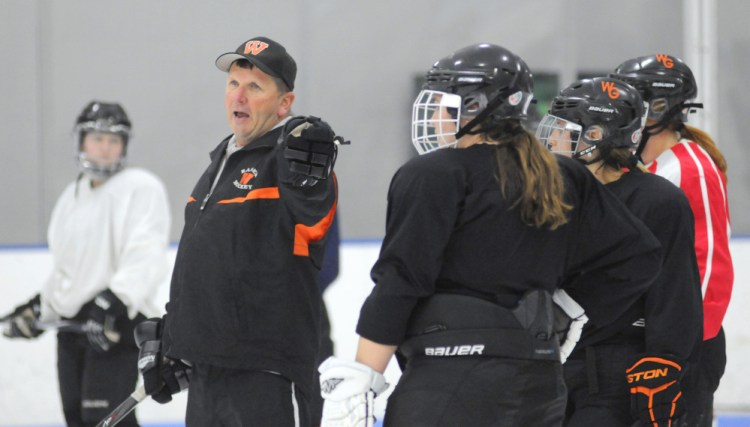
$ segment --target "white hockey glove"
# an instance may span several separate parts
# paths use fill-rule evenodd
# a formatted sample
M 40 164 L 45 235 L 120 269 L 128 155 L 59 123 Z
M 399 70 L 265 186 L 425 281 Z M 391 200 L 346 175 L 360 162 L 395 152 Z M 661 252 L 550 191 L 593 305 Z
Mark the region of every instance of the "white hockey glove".
M 319 367 L 320 376 L 321 392 L 324 402 L 321 427 L 371 427 L 375 424 L 374 407 L 374 398 L 388 388 L 385 377 L 368 366 L 354 361 L 345 361 L 332 356 L 325 360 Z
M 555 324 L 554 328 L 560 339 L 560 351 L 561 363 L 565 363 L 568 357 L 572 352 L 579 340 L 584 326 L 587 323 L 588 319 L 583 308 L 562 289 L 557 289 L 553 295 L 553 301 L 555 304 Z

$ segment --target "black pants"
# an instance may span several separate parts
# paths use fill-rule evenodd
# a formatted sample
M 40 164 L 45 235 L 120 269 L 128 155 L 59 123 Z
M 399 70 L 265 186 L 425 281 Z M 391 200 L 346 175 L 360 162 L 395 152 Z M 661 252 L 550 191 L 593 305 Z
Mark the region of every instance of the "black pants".
M 195 363 L 188 392 L 186 427 L 252 427 L 299 426 L 308 427 L 312 425 L 309 420 L 309 403 L 294 384 L 281 375 L 264 371 L 237 370 Z
M 727 360 L 725 335 L 722 327 L 715 338 L 705 341 L 701 345 L 699 359 L 693 370 L 688 377 L 684 386 L 686 398 L 687 414 L 687 427 L 711 427 L 713 420 L 713 408 L 714 394 L 718 387 L 725 370 Z
M 570 427 L 606 426 L 611 427 L 629 427 L 638 420 L 630 415 L 630 396 L 625 373 L 637 355 L 642 353 L 642 344 L 621 343 L 600 345 L 576 350 L 563 366 L 564 375 L 568 396 L 564 426 Z
M 460 357 L 432 358 L 420 357 L 409 361 L 403 374 L 388 401 L 384 422 L 384 426 L 434 427 L 441 426 L 501 426 L 548 427 L 561 425 L 563 418 L 566 392 L 560 363 L 556 362 L 477 357 Z
M 132 393 L 135 388 L 138 377 L 137 364 L 138 350 L 132 340 L 116 344 L 108 352 L 99 352 L 90 345 L 85 335 L 73 333 L 59 332 L 58 337 L 58 347 L 57 354 L 58 376 L 64 414 L 68 427 L 94 426 Z M 134 411 L 117 426 L 130 427 L 138 427 Z M 129 332 L 122 332 L 122 337 L 132 336 L 132 327 Z

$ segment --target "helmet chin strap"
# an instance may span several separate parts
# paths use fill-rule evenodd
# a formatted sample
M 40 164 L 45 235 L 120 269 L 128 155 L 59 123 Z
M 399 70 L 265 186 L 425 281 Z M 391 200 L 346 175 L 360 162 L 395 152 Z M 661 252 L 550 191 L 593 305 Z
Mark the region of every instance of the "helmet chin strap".
M 603 156 L 602 155 L 601 150 L 598 150 L 598 146 L 592 145 L 584 150 L 573 154 L 573 158 L 577 160 L 586 165 L 592 164 L 602 160 Z M 581 157 L 593 152 L 596 151 L 597 156 L 589 160 L 587 160 Z
M 681 110 L 685 107 L 686 104 L 680 104 L 671 109 L 656 123 L 652 125 L 644 127 L 641 139 L 635 153 L 636 158 L 643 163 L 641 156 L 642 153 L 650 136 L 656 135 L 668 128 L 670 124 L 676 122 L 680 125 L 685 125 L 680 121 L 673 121 L 674 118 L 681 114 Z M 691 108 L 694 104 L 689 104 Z M 696 105 L 702 106 L 702 104 L 695 104 Z
M 464 126 L 463 125 L 455 135 L 456 140 L 468 134 L 474 135 L 483 132 L 481 127 L 476 130 L 472 130 L 475 126 L 479 125 L 498 107 L 502 104 L 503 100 L 507 97 L 509 90 L 507 90 L 502 92 L 487 104 L 484 110 L 471 120 Z

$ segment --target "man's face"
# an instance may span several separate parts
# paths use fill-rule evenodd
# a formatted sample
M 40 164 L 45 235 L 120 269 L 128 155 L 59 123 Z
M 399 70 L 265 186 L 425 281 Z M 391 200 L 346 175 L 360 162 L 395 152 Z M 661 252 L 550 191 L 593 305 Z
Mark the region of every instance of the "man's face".
M 292 92 L 280 93 L 272 77 L 266 74 L 257 67 L 249 68 L 243 68 L 233 63 L 228 73 L 225 95 L 225 104 L 229 125 L 236 137 L 236 145 L 243 146 L 269 131 L 290 111 L 295 96 Z
M 124 150 L 124 142 L 122 137 L 117 134 L 101 132 L 88 132 L 84 137 L 81 148 L 87 159 L 92 162 L 101 167 L 109 167 L 115 165 L 120 159 Z

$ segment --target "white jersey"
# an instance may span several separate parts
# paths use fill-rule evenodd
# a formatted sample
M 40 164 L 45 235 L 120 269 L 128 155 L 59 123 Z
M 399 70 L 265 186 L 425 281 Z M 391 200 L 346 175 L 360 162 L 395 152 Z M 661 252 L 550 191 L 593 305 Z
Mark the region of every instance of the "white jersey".
M 170 218 L 168 202 L 164 185 L 155 175 L 143 169 L 127 168 L 119 172 L 97 187 L 92 189 L 90 179 L 85 176 L 67 186 L 54 207 L 48 230 L 48 245 L 53 258 L 54 269 L 41 292 L 42 310 L 41 319 L 46 321 L 76 315 L 84 304 L 100 292 L 108 288 L 128 307 L 128 314 L 132 319 L 139 311 L 148 317 L 159 316 L 161 312 L 152 302 L 158 287 L 166 278 L 168 267 L 167 253 Z

